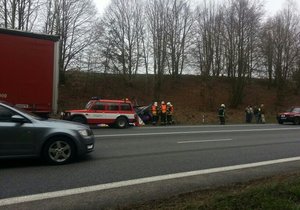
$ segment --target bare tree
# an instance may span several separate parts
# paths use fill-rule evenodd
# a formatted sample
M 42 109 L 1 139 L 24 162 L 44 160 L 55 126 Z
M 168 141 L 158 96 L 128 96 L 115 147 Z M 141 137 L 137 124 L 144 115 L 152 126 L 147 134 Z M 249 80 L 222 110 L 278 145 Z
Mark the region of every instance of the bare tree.
M 256 38 L 258 35 L 262 14 L 261 10 L 262 6 L 259 1 L 249 0 L 231 0 L 226 12 L 225 20 L 225 45 L 226 65 L 228 76 L 232 78 L 232 96 L 231 105 L 236 108 L 242 101 L 244 88 L 246 84 L 246 78 L 250 77 L 253 70 L 253 55 L 257 39 Z
M 167 29 L 166 27 L 167 35 L 167 40 L 168 44 L 167 45 L 168 60 L 169 74 L 176 76 L 182 74 L 184 66 L 186 61 L 187 53 L 187 49 L 190 45 L 191 41 L 191 28 L 193 24 L 193 18 L 192 14 L 188 0 L 174 0 L 170 2 L 169 8 L 167 15 Z
M 30 31 L 32 30 L 35 24 L 36 20 L 38 16 L 38 9 L 39 11 L 41 5 L 39 1 L 40 0 L 0 0 L 0 27 L 2 24 L 4 28 L 17 29 L 19 30 Z
M 204 1 L 203 4 L 196 9 L 196 23 L 194 26 L 194 30 L 195 36 L 192 56 L 194 57 L 195 63 L 197 68 L 199 68 L 201 75 L 209 76 L 210 75 L 217 76 L 221 73 L 222 69 L 222 62 L 223 52 L 222 54 L 224 38 L 223 37 L 224 29 L 223 16 L 224 18 L 223 12 L 220 7 L 220 5 L 218 5 L 212 0 L 208 5 L 207 1 Z
M 299 93 L 300 87 L 300 55 L 298 55 L 297 60 L 296 70 L 293 75 L 293 80 L 294 80 L 296 84 L 295 91 L 297 93 Z M 299 34 L 299 38 L 300 40 L 300 36 Z M 300 47 L 300 46 L 298 47 L 299 49 Z
M 275 78 L 275 82 L 278 87 L 282 87 L 287 79 L 291 77 L 293 71 L 296 64 L 296 59 L 299 52 L 299 19 L 292 10 L 291 4 L 285 9 L 284 9 L 282 13 L 278 14 L 274 19 L 274 24 L 273 26 L 275 30 L 273 34 L 274 38 L 274 54 L 275 58 L 274 60 Z
M 263 34 L 261 43 L 266 43 L 262 45 L 261 49 L 263 60 L 267 70 L 269 81 L 270 86 L 273 82 L 277 88 L 278 103 L 282 100 L 285 94 L 284 93 L 288 80 L 294 75 L 297 70 L 297 63 L 299 58 L 300 50 L 300 18 L 295 9 L 294 2 L 288 0 L 286 8 L 279 12 L 273 17 L 268 20 L 264 25 L 264 29 L 262 33 Z
M 165 74 L 167 63 L 167 43 L 168 39 L 167 26 L 167 22 L 168 20 L 167 15 L 169 12 L 169 0 L 149 0 L 148 4 L 146 8 L 148 27 L 149 32 L 151 37 L 152 51 L 153 66 L 153 70 L 155 77 L 154 94 L 154 98 L 158 100 L 160 98 L 160 94 L 162 83 L 164 73 Z
M 266 74 L 269 82 L 268 83 L 269 88 L 271 87 L 273 80 L 273 76 L 274 74 L 273 69 L 274 55 L 273 57 L 274 45 L 274 39 L 272 31 L 272 18 L 269 18 L 264 24 L 260 33 L 260 53 L 262 57 L 262 64 L 266 71 L 265 72 L 265 76 Z
M 92 0 L 47 0 L 46 4 L 47 10 L 45 22 L 43 31 L 46 33 L 59 35 L 61 36 L 60 53 L 60 80 L 63 84 L 66 70 L 72 66 L 73 68 L 78 66 L 77 62 L 78 62 L 81 53 L 90 45 L 94 42 L 94 31 L 90 29 L 94 28 L 95 23 L 96 11 L 94 6 Z
M 143 22 L 142 24 L 143 13 L 141 1 L 135 0 L 113 0 L 102 19 L 102 24 L 105 31 L 102 36 L 103 42 L 106 46 L 103 51 L 106 61 L 106 68 L 115 73 L 123 75 L 125 80 L 130 83 L 133 76 L 137 74 L 142 61 L 142 44 L 143 38 L 142 39 Z

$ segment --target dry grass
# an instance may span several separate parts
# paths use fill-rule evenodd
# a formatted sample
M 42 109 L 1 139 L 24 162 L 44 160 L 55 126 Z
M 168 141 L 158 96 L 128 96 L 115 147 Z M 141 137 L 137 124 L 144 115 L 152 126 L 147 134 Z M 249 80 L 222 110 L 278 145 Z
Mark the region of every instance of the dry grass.
M 244 210 L 253 209 L 262 210 L 271 209 L 269 210 L 295 209 L 299 209 L 300 197 L 300 177 L 298 172 L 294 174 L 280 175 L 272 177 L 269 177 L 241 184 L 237 184 L 229 186 L 225 186 L 214 189 L 203 190 L 175 196 L 162 200 L 158 200 L 147 202 L 143 204 L 132 205 L 118 208 L 124 210 L 130 209 L 141 210 L 152 210 L 156 209 L 173 210 L 180 210 L 184 209 L 189 210 L 195 209 L 212 210 L 218 209 L 219 210 L 223 209 L 230 210 L 228 209 Z

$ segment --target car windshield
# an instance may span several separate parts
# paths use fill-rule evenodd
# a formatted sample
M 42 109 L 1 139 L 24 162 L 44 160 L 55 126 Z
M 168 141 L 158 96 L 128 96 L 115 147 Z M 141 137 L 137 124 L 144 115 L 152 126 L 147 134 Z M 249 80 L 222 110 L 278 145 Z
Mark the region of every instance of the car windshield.
M 300 108 L 292 108 L 291 107 L 290 112 L 296 113 L 300 113 Z
M 13 105 L 14 108 L 21 112 L 26 113 L 26 114 L 31 116 L 33 118 L 37 120 L 46 120 L 46 118 L 42 118 L 35 114 L 24 109 L 14 106 Z
M 37 120 L 44 120 L 44 118 L 42 118 L 34 114 L 33 113 L 19 107 L 15 106 L 14 105 L 7 102 L 0 102 L 2 103 L 19 111 L 26 114 L 31 116 L 33 118 Z
M 86 104 L 85 109 L 90 109 L 93 103 L 93 101 L 90 101 Z

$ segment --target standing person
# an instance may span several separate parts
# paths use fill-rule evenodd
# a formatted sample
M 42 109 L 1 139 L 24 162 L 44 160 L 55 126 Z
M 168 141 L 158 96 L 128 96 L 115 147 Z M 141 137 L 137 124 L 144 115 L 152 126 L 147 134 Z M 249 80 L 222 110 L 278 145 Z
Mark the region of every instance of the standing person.
M 261 123 L 262 122 L 261 117 L 261 107 L 258 107 L 258 123 Z
M 155 101 L 151 107 L 152 119 L 152 124 L 155 125 L 156 125 L 158 121 L 158 116 L 159 118 L 158 113 L 159 109 L 158 107 L 158 103 L 156 102 Z
M 174 108 L 172 104 L 170 103 L 172 102 L 167 102 L 167 122 L 170 126 L 173 122 L 172 116 L 173 114 Z
M 218 115 L 220 122 L 221 125 L 225 125 L 225 104 L 221 104 L 220 108 L 218 110 Z
M 259 108 L 256 106 L 254 106 L 253 113 L 255 117 L 255 118 L 257 125 L 260 121 L 260 117 Z
M 252 121 L 254 113 L 252 106 L 250 104 L 249 108 L 250 114 L 249 119 L 249 123 L 252 123 Z
M 246 123 L 250 123 L 250 108 L 248 105 L 245 110 L 245 121 Z
M 253 110 L 252 105 L 251 107 L 250 105 L 246 107 L 245 111 L 246 119 L 246 123 L 251 123 L 252 122 L 253 114 Z
M 263 123 L 267 122 L 265 120 L 265 109 L 264 104 L 261 104 L 260 109 L 260 117 L 261 115 L 260 120 L 261 118 L 261 123 L 265 124 Z
M 167 114 L 167 106 L 163 100 L 161 103 L 160 109 L 161 121 L 161 125 L 166 125 L 166 122 L 167 118 L 166 120 Z

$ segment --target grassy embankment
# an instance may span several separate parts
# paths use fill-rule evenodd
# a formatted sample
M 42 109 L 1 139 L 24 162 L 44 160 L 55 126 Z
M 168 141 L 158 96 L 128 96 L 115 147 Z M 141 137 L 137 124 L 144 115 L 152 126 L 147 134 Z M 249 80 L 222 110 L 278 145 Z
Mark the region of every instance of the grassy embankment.
M 176 196 L 163 200 L 153 201 L 142 204 L 119 208 L 123 210 L 127 209 L 146 210 L 164 209 L 173 210 L 191 210 L 195 209 L 212 210 L 290 210 L 300 209 L 300 173 L 293 174 L 282 176 L 275 176 L 271 178 L 267 178 L 249 182 L 247 183 L 234 185 L 227 187 L 221 187 L 216 189 L 204 190 Z
M 174 118 L 177 124 L 218 124 L 217 111 L 218 107 L 223 103 L 227 105 L 227 123 L 244 123 L 245 119 L 244 108 L 249 105 L 256 105 L 265 104 L 267 122 L 275 122 L 276 113 L 285 109 L 293 105 L 300 105 L 300 94 L 292 87 L 287 88 L 283 95 L 278 96 L 275 87 L 269 87 L 267 80 L 257 79 L 248 80 L 245 88 L 242 103 L 239 107 L 235 108 L 230 107 L 232 88 L 230 79 L 225 77 L 213 78 L 205 78 L 200 76 L 188 75 L 183 75 L 178 79 L 168 76 L 163 79 L 161 91 L 159 99 L 153 99 L 153 76 L 146 77 L 145 75 L 139 75 L 130 81 L 125 82 L 123 77 L 119 75 L 89 73 L 77 72 L 68 72 L 67 77 L 66 84 L 61 86 L 59 90 L 59 111 L 70 109 L 81 109 L 92 96 L 97 96 L 107 99 L 117 99 L 128 98 L 140 105 L 147 105 L 151 103 L 155 100 L 159 100 L 171 101 L 175 108 Z

